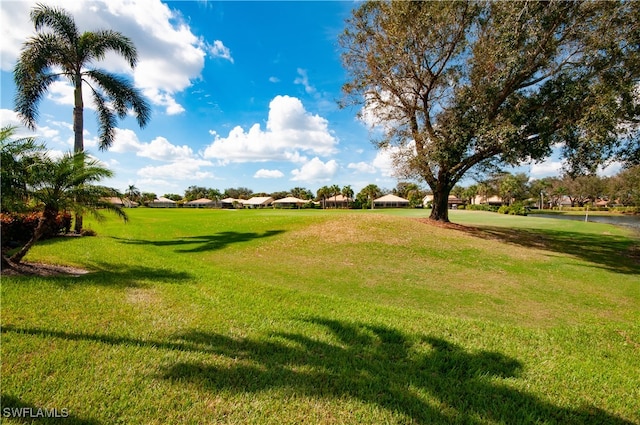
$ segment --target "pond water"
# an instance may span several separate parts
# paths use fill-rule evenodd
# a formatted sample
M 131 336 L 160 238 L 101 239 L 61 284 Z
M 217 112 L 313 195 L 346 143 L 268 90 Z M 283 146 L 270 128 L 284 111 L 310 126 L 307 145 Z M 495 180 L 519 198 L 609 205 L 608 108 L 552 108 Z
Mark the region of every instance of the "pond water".
M 587 221 L 624 226 L 628 226 L 640 229 L 640 215 L 610 215 L 605 216 L 601 215 L 593 215 L 589 214 Z M 553 218 L 558 219 L 581 221 L 585 221 L 585 215 L 541 214 L 530 214 L 529 217 Z

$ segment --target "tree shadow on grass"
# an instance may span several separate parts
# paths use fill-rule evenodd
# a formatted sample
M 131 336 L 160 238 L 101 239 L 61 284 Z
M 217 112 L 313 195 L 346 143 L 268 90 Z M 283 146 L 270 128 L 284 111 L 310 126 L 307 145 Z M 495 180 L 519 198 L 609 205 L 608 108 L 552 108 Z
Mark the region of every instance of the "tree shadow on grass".
M 316 318 L 309 321 L 326 329 L 339 339 L 340 344 L 331 344 L 300 334 L 279 333 L 267 340 L 235 339 L 198 332 L 183 334 L 179 338 L 235 360 L 235 366 L 219 366 L 202 362 L 181 362 L 165 368 L 161 376 L 178 384 L 186 382 L 196 383 L 208 391 L 260 392 L 272 388 L 286 388 L 296 393 L 314 397 L 340 398 L 349 397 L 402 415 L 417 423 L 456 423 L 479 424 L 487 421 L 508 424 L 535 423 L 581 424 L 606 424 L 619 425 L 632 423 L 592 406 L 575 409 L 559 407 L 528 393 L 510 387 L 502 380 L 518 377 L 523 365 L 519 361 L 497 352 L 471 352 L 444 339 L 430 336 L 410 337 L 392 328 Z
M 29 424 L 33 423 L 44 424 L 58 424 L 62 423 L 72 425 L 96 425 L 100 423 L 92 419 L 84 419 L 74 415 L 65 406 L 47 407 L 40 407 L 27 403 L 16 397 L 9 395 L 3 393 L 0 397 L 0 414 L 2 418 L 12 418 L 13 422 Z
M 175 250 L 175 252 L 184 253 L 189 253 L 210 251 L 223 249 L 230 245 L 278 235 L 284 232 L 284 230 L 268 230 L 261 234 L 254 232 L 241 232 L 227 231 L 218 233 L 211 235 L 192 236 L 166 240 L 144 240 L 138 239 L 114 238 L 124 244 L 139 245 L 147 245 L 163 247 L 168 246 L 183 247 Z
M 38 276 L 38 278 L 55 284 L 64 287 L 69 287 L 83 285 L 93 285 L 108 286 L 118 288 L 138 287 L 147 286 L 149 282 L 158 283 L 168 283 L 173 284 L 186 282 L 194 278 L 190 273 L 183 271 L 178 271 L 169 269 L 149 267 L 141 265 L 128 266 L 101 261 L 99 262 L 93 262 L 89 265 L 90 269 L 77 274 L 55 274 L 48 276 Z M 23 276 L 14 276 L 11 278 L 18 282 L 22 279 L 32 279 L 30 275 Z
M 494 351 L 470 351 L 445 339 L 427 335 L 407 335 L 393 328 L 319 318 L 305 320 L 322 329 L 338 341 L 329 343 L 301 333 L 276 333 L 260 338 L 234 338 L 219 334 L 197 331 L 188 331 L 164 340 L 141 340 L 133 338 L 37 329 L 21 329 L 6 325 L 1 331 L 72 340 L 88 340 L 106 344 L 142 346 L 158 350 L 176 350 L 215 355 L 200 361 L 183 361 L 159 367 L 159 377 L 177 385 L 194 384 L 209 392 L 229 391 L 240 393 L 255 393 L 279 388 L 286 392 L 312 397 L 331 399 L 350 398 L 401 415 L 408 421 L 418 423 L 454 423 L 477 424 L 492 422 L 507 424 L 537 423 L 578 425 L 587 424 L 628 425 L 632 423 L 593 406 L 574 408 L 556 406 L 548 401 L 510 386 L 507 380 L 517 378 L 524 367 L 518 360 Z
M 616 273 L 627 274 L 640 274 L 640 242 L 627 238 L 613 235 L 599 234 L 589 234 L 558 230 L 542 229 L 530 229 L 494 227 L 490 226 L 472 227 L 460 226 L 456 228 L 474 236 L 484 239 L 493 239 L 529 248 L 534 248 L 568 254 L 591 263 L 596 267 L 602 268 Z

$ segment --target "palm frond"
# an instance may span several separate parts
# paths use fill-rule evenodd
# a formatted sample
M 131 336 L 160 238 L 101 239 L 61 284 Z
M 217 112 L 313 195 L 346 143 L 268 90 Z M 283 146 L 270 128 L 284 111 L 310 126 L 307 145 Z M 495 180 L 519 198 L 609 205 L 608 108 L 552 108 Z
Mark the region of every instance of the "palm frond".
M 13 126 L 5 126 L 0 129 L 0 162 L 2 165 L 0 168 L 0 187 L 2 211 L 21 211 L 26 209 L 28 198 L 28 186 L 31 167 L 38 163 L 44 155 L 44 146 L 36 141 L 34 137 L 13 138 L 17 128 Z
M 98 220 L 105 219 L 101 211 L 107 211 L 115 214 L 126 222 L 128 217 L 122 207 L 111 202 L 110 198 L 116 197 L 121 198 L 121 194 L 116 189 L 108 187 L 95 185 L 85 185 L 81 186 L 77 186 L 73 192 L 74 199 L 76 199 L 76 204 L 73 209 L 78 213 L 88 213 Z
M 116 116 L 107 103 L 107 99 L 98 91 L 92 87 L 92 91 L 94 102 L 96 105 L 96 113 L 99 125 L 98 135 L 99 139 L 99 149 L 104 150 L 108 149 L 113 144 L 113 140 L 115 135 Z
M 15 109 L 20 115 L 24 123 L 31 129 L 35 128 L 35 124 L 38 114 L 37 106 L 39 101 L 46 92 L 51 84 L 59 78 L 58 74 L 52 73 L 50 67 L 58 62 L 58 58 L 65 53 L 59 52 L 61 48 L 60 39 L 53 35 L 38 35 L 32 38 L 26 43 L 14 68 L 14 80 L 16 85 L 15 104 Z
M 118 32 L 110 30 L 100 30 L 93 32 L 86 32 L 81 35 L 79 39 L 79 48 L 87 55 L 87 59 L 103 59 L 106 52 L 111 50 L 119 54 L 124 57 L 133 69 L 137 63 L 137 50 L 131 40 L 127 37 Z
M 71 44 L 75 44 L 75 42 L 78 38 L 78 30 L 73 17 L 62 8 L 54 7 L 43 4 L 38 4 L 31 12 L 30 16 L 36 30 L 37 31 L 41 30 L 44 27 L 49 27 L 56 33 L 64 37 Z
M 61 65 L 64 69 L 67 62 L 72 62 L 74 57 L 74 53 L 61 37 L 55 34 L 47 33 L 39 33 L 28 39 L 24 44 L 20 52 L 19 62 L 25 64 L 22 66 L 28 66 L 32 73 L 40 73 L 45 72 L 50 67 L 54 65 Z
M 105 71 L 95 69 L 86 72 L 85 75 L 89 77 L 96 82 L 105 93 L 113 104 L 116 112 L 121 118 L 125 117 L 129 109 L 132 109 L 140 127 L 144 127 L 149 121 L 151 114 L 151 108 L 140 91 L 134 87 L 131 81 L 124 77 L 105 72 Z
M 30 79 L 25 79 L 25 84 L 17 86 L 16 94 L 14 98 L 15 108 L 23 122 L 28 128 L 35 129 L 36 123 L 38 116 L 38 102 L 48 90 L 50 84 L 57 80 L 59 76 L 52 74 L 39 74 Z M 16 70 L 17 79 L 21 78 L 22 70 Z

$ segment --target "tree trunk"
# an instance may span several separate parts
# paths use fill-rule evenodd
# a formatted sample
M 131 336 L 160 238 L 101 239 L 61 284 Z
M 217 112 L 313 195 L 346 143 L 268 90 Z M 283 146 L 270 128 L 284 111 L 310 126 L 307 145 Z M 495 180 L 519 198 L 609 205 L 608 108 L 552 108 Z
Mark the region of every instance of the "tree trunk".
M 82 232 L 83 224 L 83 216 L 79 214 L 75 214 L 75 220 L 74 229 L 75 233 L 79 234 Z
M 76 153 L 84 151 L 83 134 L 83 108 L 82 85 L 82 81 L 79 69 L 75 78 L 74 100 L 73 121 L 74 137 L 74 152 Z M 76 233 L 80 234 L 82 230 L 82 223 L 83 225 L 82 215 L 76 213 L 75 220 L 75 225 L 74 229 Z
M 438 185 L 433 191 L 432 212 L 431 210 L 430 219 L 445 222 L 449 222 L 448 213 L 448 198 L 450 193 L 450 189 L 445 186 Z
M 40 217 L 37 226 L 30 240 L 16 253 L 9 259 L 10 263 L 19 264 L 23 258 L 37 241 L 39 240 L 42 235 L 44 231 L 46 222 L 47 222 L 46 213 Z
M 76 153 L 84 150 L 83 137 L 83 109 L 82 86 L 81 75 L 78 74 L 75 79 L 74 96 L 73 124 L 74 136 L 74 152 Z
M 9 269 L 13 269 L 16 267 L 15 266 L 10 260 L 10 259 L 5 256 L 4 253 L 4 251 L 0 257 L 1 259 L 1 268 L 2 270 Z

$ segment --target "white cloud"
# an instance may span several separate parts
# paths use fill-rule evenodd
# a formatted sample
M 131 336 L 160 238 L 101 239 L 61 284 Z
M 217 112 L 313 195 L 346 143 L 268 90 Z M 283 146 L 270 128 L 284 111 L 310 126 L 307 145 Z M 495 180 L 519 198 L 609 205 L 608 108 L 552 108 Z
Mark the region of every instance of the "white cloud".
M 12 110 L 2 108 L 0 111 L 0 126 L 4 127 L 5 126 L 14 126 L 19 128 L 22 127 L 22 123 L 18 116 L 16 112 Z
M 269 82 L 273 83 L 277 83 L 280 82 L 280 79 L 274 76 L 272 76 L 269 78 Z
M 561 161 L 557 161 L 549 160 L 544 162 L 531 164 L 530 173 L 531 178 L 541 178 L 551 176 L 558 176 L 562 174 L 562 169 L 565 164 Z
M 277 170 L 260 169 L 255 173 L 253 177 L 256 178 L 279 178 L 284 177 L 284 175 L 281 171 Z
M 7 109 L 0 109 L 0 126 L 14 126 L 16 129 L 14 136 L 18 138 L 25 137 L 35 137 L 37 141 L 49 145 L 52 143 L 59 145 L 73 146 L 73 138 L 66 142 L 62 140 L 61 135 L 60 128 L 72 133 L 72 128 L 69 124 L 56 121 L 47 120 L 46 122 L 52 126 L 42 125 L 38 125 L 34 132 L 24 126 L 18 115 L 15 111 Z
M 62 105 L 74 105 L 74 88 L 65 80 L 62 80 L 51 83 L 47 92 L 47 98 L 55 103 Z M 94 103 L 92 102 L 87 90 L 83 90 L 83 100 L 86 108 L 95 109 Z
M 397 101 L 391 93 L 387 91 L 382 91 L 379 93 L 369 93 L 365 95 L 365 103 L 359 114 L 359 120 L 367 126 L 371 130 L 388 131 L 402 124 L 397 119 L 395 112 L 395 108 L 391 106 Z
M 98 66 L 110 71 L 129 75 L 153 104 L 163 107 L 167 114 L 178 114 L 185 110 L 175 99 L 175 95 L 192 85 L 191 81 L 200 77 L 207 54 L 233 61 L 229 50 L 219 39 L 210 43 L 193 33 L 181 15 L 159 0 L 86 0 L 66 1 L 44 0 L 43 3 L 60 6 L 73 15 L 80 32 L 91 31 L 108 28 L 120 32 L 134 41 L 138 52 L 138 65 L 133 71 L 121 57 L 110 52 Z M 29 18 L 29 11 L 36 5 L 37 1 L 5 1 L 0 10 L 1 37 L 0 52 L 2 70 L 11 72 L 24 41 L 35 32 Z M 68 93 L 59 90 L 54 96 L 55 101 L 68 103 Z
M 129 129 L 124 129 L 116 128 L 116 134 L 114 138 L 114 142 L 110 149 L 111 152 L 122 153 L 135 152 L 136 156 L 148 158 L 159 161 L 172 162 L 195 159 L 194 153 L 190 147 L 186 145 L 178 146 L 171 143 L 164 137 L 157 137 L 148 143 L 141 142 L 135 132 Z M 210 161 L 206 161 L 208 165 L 211 165 Z
M 209 161 L 202 160 L 193 158 L 194 159 L 185 159 L 171 163 L 158 166 L 146 166 L 137 171 L 137 175 L 146 179 L 163 179 L 187 181 L 200 180 L 208 178 L 213 178 L 214 176 L 211 172 L 201 171 L 199 167 L 212 165 Z
M 290 173 L 294 176 L 290 181 L 319 182 L 326 182 L 331 180 L 338 170 L 339 166 L 335 160 L 331 160 L 325 163 L 321 161 L 318 157 L 314 157 L 313 159 L 306 163 L 299 169 L 295 169 Z
M 357 163 L 349 163 L 347 167 L 349 169 L 354 169 L 356 172 L 361 173 L 365 173 L 372 174 L 377 172 L 377 169 L 371 164 L 364 162 L 359 162 Z
M 597 171 L 597 174 L 603 177 L 610 177 L 615 175 L 619 173 L 622 169 L 622 163 L 615 161 L 603 167 L 599 167 Z
M 235 63 L 231 55 L 229 47 L 224 46 L 223 42 L 219 40 L 215 40 L 213 44 L 208 49 L 211 55 L 215 57 L 219 57 L 228 60 L 232 63 Z
M 179 161 L 192 158 L 193 156 L 193 152 L 191 148 L 185 145 L 181 146 L 177 146 L 172 144 L 166 139 L 163 137 L 158 137 L 147 144 L 142 144 L 139 151 L 137 153 L 138 156 L 150 158 L 155 160 L 166 161 Z
M 270 109 L 265 131 L 261 128 L 260 124 L 255 124 L 247 131 L 237 125 L 226 137 L 222 137 L 214 131 L 209 132 L 214 136 L 214 140 L 205 150 L 203 156 L 207 158 L 214 158 L 219 159 L 221 163 L 236 162 L 262 162 L 272 160 L 295 162 L 303 162 L 307 160 L 303 153 L 311 153 L 317 155 L 328 155 L 336 152 L 335 146 L 338 142 L 328 128 L 328 121 L 324 118 L 307 112 L 299 99 L 287 96 L 276 96 L 269 104 Z
M 143 182 L 160 187 L 168 186 L 162 183 L 167 180 L 174 181 L 199 181 L 205 179 L 210 179 L 214 177 L 212 173 L 202 169 L 213 165 L 210 161 L 198 157 L 188 145 L 176 146 L 163 137 L 157 137 L 148 143 L 140 141 L 136 133 L 129 129 L 122 129 L 118 128 L 110 152 L 114 153 L 125 154 L 135 153 L 136 156 L 164 162 L 162 165 L 147 165 L 137 171 L 137 175 L 141 177 Z
M 312 94 L 316 92 L 316 88 L 311 85 L 310 85 L 307 73 L 307 70 L 299 68 L 298 67 L 297 72 L 299 76 L 294 80 L 294 84 L 300 84 L 304 86 L 305 90 L 308 94 Z
M 115 153 L 119 153 L 136 152 L 142 148 L 142 142 L 140 142 L 135 132 L 129 129 L 124 129 L 116 128 L 113 143 L 109 150 Z
M 398 152 L 398 148 L 392 147 L 393 148 L 382 149 L 378 150 L 376 156 L 372 162 L 372 166 L 381 173 L 384 177 L 391 177 L 394 173 L 394 155 Z

